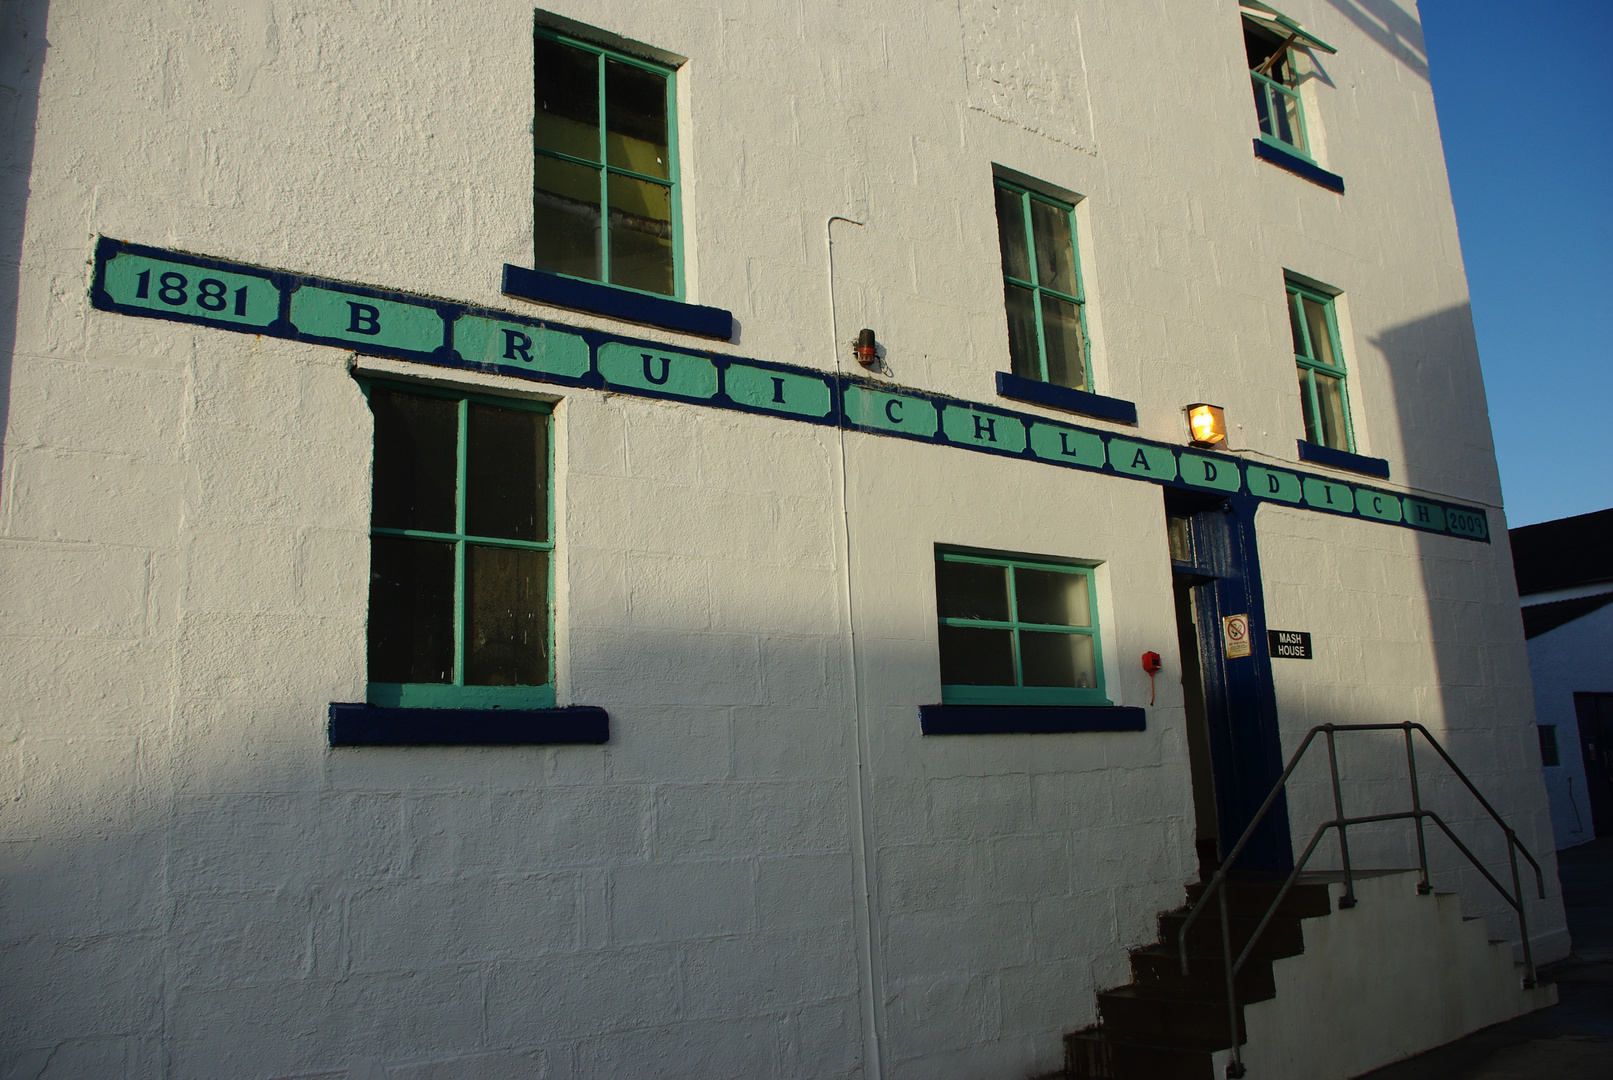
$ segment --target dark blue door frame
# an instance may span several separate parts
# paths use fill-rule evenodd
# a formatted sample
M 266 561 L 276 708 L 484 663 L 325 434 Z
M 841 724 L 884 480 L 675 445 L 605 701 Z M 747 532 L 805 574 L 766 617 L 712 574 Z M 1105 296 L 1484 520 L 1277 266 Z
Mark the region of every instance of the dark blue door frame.
M 1258 501 L 1246 496 L 1206 498 L 1172 490 L 1166 493 L 1167 513 L 1188 519 L 1193 551 L 1192 565 L 1175 564 L 1178 572 L 1190 573 L 1199 583 L 1193 592 L 1222 853 L 1229 851 L 1248 826 L 1283 770 L 1283 760 L 1270 658 L 1266 648 L 1266 622 L 1255 528 Z M 1289 870 L 1293 863 L 1286 799 L 1281 794 L 1237 862 L 1239 869 Z M 1246 613 L 1249 618 L 1250 656 L 1227 658 L 1222 617 Z

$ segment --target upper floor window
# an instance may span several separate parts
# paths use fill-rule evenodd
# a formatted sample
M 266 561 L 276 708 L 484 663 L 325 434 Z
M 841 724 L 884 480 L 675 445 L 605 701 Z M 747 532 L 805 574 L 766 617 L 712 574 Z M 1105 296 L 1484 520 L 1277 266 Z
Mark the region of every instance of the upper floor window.
M 1019 377 L 1090 391 L 1087 337 L 1072 205 L 1001 179 L 996 182 L 996 207 L 1008 320 L 1011 369 Z
M 1261 3 L 1244 0 L 1241 4 L 1246 52 L 1252 81 L 1258 121 L 1263 140 L 1275 143 L 1308 159 L 1314 156 L 1307 131 L 1300 91 L 1295 47 L 1335 52 L 1333 48 L 1303 30 L 1292 20 Z
M 677 296 L 680 290 L 673 71 L 665 66 L 604 48 L 540 27 L 535 39 L 534 192 L 534 244 L 536 268 L 662 295 Z
M 1346 374 L 1334 307 L 1334 297 L 1289 279 L 1287 286 L 1289 314 L 1307 442 L 1350 453 L 1354 451 L 1345 385 Z

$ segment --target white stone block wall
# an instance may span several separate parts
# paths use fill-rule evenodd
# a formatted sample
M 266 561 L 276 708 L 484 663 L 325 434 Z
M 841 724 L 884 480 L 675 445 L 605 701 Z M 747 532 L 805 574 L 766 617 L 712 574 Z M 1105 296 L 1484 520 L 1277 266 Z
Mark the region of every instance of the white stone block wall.
M 6 420 L 0 454 L 0 912 L 0 1071 L 42 1076 L 1009 1076 L 1057 1067 L 1060 1033 L 1079 1027 L 1195 871 L 1162 498 L 1153 486 L 800 425 L 490 377 L 412 373 L 556 400 L 557 676 L 561 700 L 609 708 L 613 741 L 604 747 L 329 750 L 325 706 L 364 698 L 371 420 L 342 351 L 90 311 L 89 254 L 98 235 L 501 308 L 499 265 L 531 260 L 531 5 L 508 0 L 330 6 L 278 0 L 221 8 L 56 0 L 5 9 L 7 291 L 0 293 Z M 1127 4 L 729 3 L 554 0 L 554 12 L 681 56 L 678 115 L 688 299 L 734 310 L 737 354 L 829 369 L 858 326 L 876 327 L 897 382 L 981 401 L 1008 360 L 991 189 L 993 164 L 1075 194 L 1097 391 L 1137 402 L 1141 436 L 1179 443 L 1185 402 L 1224 402 L 1243 455 L 1292 462 L 1300 425 L 1283 305 L 1285 268 L 1344 289 L 1339 308 L 1359 444 L 1392 464 L 1392 486 L 1485 505 L 1500 536 L 1499 492 L 1431 94 L 1413 51 L 1382 48 L 1321 0 L 1292 0 L 1286 10 L 1342 50 L 1308 89 L 1343 199 L 1252 158 L 1254 127 L 1235 4 L 1148 13 Z M 1277 671 L 1285 734 L 1327 717 L 1385 715 L 1442 726 L 1537 851 L 1550 846 L 1505 549 L 1267 508 L 1259 517 L 1271 625 L 1313 629 L 1327 658 Z M 915 706 L 937 700 L 932 551 L 942 542 L 1095 560 L 1110 698 L 1144 705 L 1143 650 L 1168 657 L 1145 733 L 921 739 Z M 569 325 L 628 329 L 598 316 L 552 312 Z M 398 376 L 410 365 L 362 360 L 362 372 Z

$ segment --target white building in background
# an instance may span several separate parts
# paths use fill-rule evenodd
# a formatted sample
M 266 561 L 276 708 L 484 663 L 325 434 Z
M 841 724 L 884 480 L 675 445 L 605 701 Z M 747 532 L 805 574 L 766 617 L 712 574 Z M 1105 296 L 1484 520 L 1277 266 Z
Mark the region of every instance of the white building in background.
M 1439 740 L 1542 864 L 1547 897 L 1523 903 L 1536 963 L 1568 953 L 1528 678 L 1463 268 L 1415 11 L 1327 2 L 1131 4 L 575 0 L 319 5 L 290 0 L 217 8 L 35 0 L 5 7 L 0 339 L 7 346 L 0 498 L 3 770 L 0 1072 L 40 1077 L 997 1076 L 1226 1057 L 1225 1004 L 1153 1021 L 1144 961 L 1185 888 L 1229 851 L 1308 730 L 1321 723 L 1421 723 Z M 1483 937 L 1521 933 L 1507 903 L 1429 826 L 1434 898 L 1405 878 L 1374 879 L 1354 908 L 1324 902 L 1261 971 L 1359 1003 L 1327 1029 L 1306 1022 L 1304 991 L 1245 1002 L 1250 1076 L 1348 1075 L 1545 1001 Z M 1335 808 L 1325 753 L 1309 756 L 1239 867 L 1285 869 Z M 1402 732 L 1339 734 L 1340 790 L 1352 815 L 1407 807 Z M 1421 797 L 1502 877 L 1503 835 L 1431 751 L 1418 751 Z M 1417 865 L 1413 831 L 1405 821 L 1350 833 L 1355 868 Z M 1381 918 L 1392 898 L 1433 928 L 1404 943 Z M 1189 428 L 1186 406 L 1221 408 L 1222 428 Z M 1338 865 L 1331 837 L 1309 865 Z
M 1609 741 L 1613 736 L 1613 566 L 1613 508 L 1513 529 L 1509 534 L 1529 656 L 1543 768 L 1550 802 L 1556 847 L 1563 849 L 1613 834 L 1613 762 L 1609 758 Z

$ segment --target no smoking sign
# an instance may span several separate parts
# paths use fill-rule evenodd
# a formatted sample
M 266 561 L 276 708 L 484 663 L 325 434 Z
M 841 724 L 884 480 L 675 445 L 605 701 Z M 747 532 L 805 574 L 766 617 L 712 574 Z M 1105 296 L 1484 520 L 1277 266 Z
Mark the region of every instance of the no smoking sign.
M 1245 614 L 1237 614 L 1223 617 L 1223 633 L 1226 658 L 1248 657 L 1251 653 L 1249 616 Z

